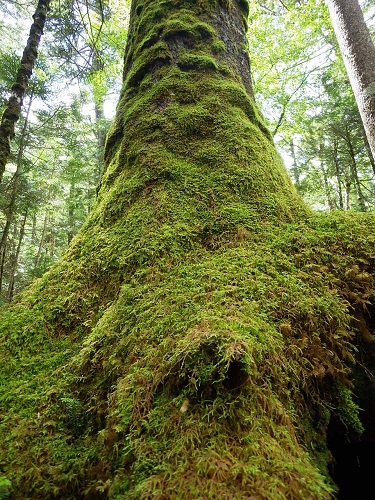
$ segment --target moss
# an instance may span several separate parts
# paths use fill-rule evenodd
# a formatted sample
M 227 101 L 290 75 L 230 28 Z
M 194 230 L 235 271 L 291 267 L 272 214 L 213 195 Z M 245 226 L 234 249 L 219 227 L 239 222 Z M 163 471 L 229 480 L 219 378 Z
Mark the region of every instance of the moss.
M 11 482 L 4 476 L 0 476 L 0 498 L 1 500 L 5 500 L 9 499 L 11 494 L 12 488 Z
M 224 42 L 220 40 L 215 40 L 217 41 L 213 42 L 211 47 L 214 53 L 219 53 L 225 51 L 226 48 Z
M 195 52 L 194 54 L 184 52 L 186 53 L 181 53 L 178 62 L 180 68 L 185 71 L 190 70 L 197 70 L 204 71 L 208 70 L 215 71 L 219 68 L 214 58 L 209 56 L 205 54 L 200 54 Z
M 354 335 L 358 322 L 348 308 L 348 297 L 354 292 L 356 303 L 374 289 L 371 280 L 343 284 L 348 269 L 358 265 L 356 276 L 369 272 L 374 258 L 374 216 L 317 216 L 296 224 L 255 228 L 245 209 L 224 207 L 215 228 L 209 225 L 194 233 L 183 220 L 184 204 L 171 200 L 171 192 L 164 198 L 158 188 L 159 228 L 143 225 L 138 234 L 146 233 L 137 250 L 132 244 L 133 257 L 125 253 L 127 236 L 116 225 L 111 228 L 111 247 L 107 247 L 109 239 L 96 240 L 96 251 L 111 253 L 116 245 L 124 252 L 113 268 L 123 272 L 129 266 L 118 296 L 108 303 L 102 294 L 96 299 L 103 304 L 81 344 L 77 326 L 56 342 L 57 325 L 64 318 L 81 314 L 85 307 L 79 299 L 85 286 L 81 274 L 74 288 L 70 312 L 45 303 L 49 297 L 57 295 L 55 278 L 69 271 L 63 262 L 26 294 L 11 316 L 3 316 L 2 324 L 13 353 L 7 357 L 2 397 L 8 416 L 3 419 L 3 432 L 8 435 L 5 452 L 14 463 L 6 472 L 17 489 L 22 477 L 27 477 L 29 495 L 56 490 L 63 496 L 75 484 L 94 490 L 107 482 L 107 471 L 112 468 L 118 471 L 107 484 L 113 498 L 125 491 L 129 499 L 157 492 L 173 496 L 174 491 L 239 496 L 250 490 L 265 498 L 283 498 L 295 489 L 297 497 L 310 495 L 322 499 L 330 489 L 313 464 L 319 464 L 324 474 L 329 454 L 320 439 L 332 410 L 351 427 L 358 421 L 348 382 L 350 367 L 355 360 Z M 78 245 L 88 282 L 93 274 L 106 273 L 105 254 L 99 255 L 100 272 L 94 260 L 88 266 L 87 255 L 92 255 L 93 237 Z M 28 305 L 37 297 L 43 314 L 39 323 Z M 44 460 L 38 459 L 38 475 L 30 469 L 25 476 L 25 464 L 33 462 L 42 449 Z M 25 436 L 21 462 L 14 459 L 20 452 L 15 446 L 18 436 Z M 336 396 L 326 381 L 333 378 L 341 386 Z M 30 342 L 26 343 L 18 335 L 22 326 Z M 177 227 L 168 217 L 178 217 L 182 217 Z M 79 267 L 75 253 L 73 272 L 73 277 Z M 132 209 L 144 215 L 145 205 Z M 58 470 L 61 459 L 70 466 Z M 169 200 L 167 213 L 160 203 Z M 86 223 L 86 231 L 92 232 L 95 226 Z M 295 483 L 287 479 L 292 469 Z M 90 305 L 87 318 L 94 314 Z M 98 474 L 97 463 L 104 469 Z M 314 429 L 323 426 L 319 435 Z
M 374 301 L 375 219 L 373 214 L 314 215 L 305 207 L 293 189 L 261 117 L 229 60 L 225 75 L 219 69 L 225 63 L 225 52 L 214 53 L 215 31 L 205 29 L 214 6 L 222 8 L 224 2 L 184 2 L 185 28 L 176 22 L 176 2 L 149 1 L 137 2 L 136 17 L 126 55 L 127 74 L 106 154 L 106 168 L 96 206 L 61 261 L 0 314 L 1 422 L 0 464 L 19 498 L 68 498 L 101 495 L 111 498 L 193 498 L 199 496 L 207 498 L 327 498 L 335 489 L 328 476 L 330 456 L 325 437 L 331 417 L 360 431 L 351 378 L 366 320 L 365 308 Z M 177 62 L 186 55 L 199 61 L 183 72 Z M 155 36 L 174 31 L 172 35 L 155 42 Z

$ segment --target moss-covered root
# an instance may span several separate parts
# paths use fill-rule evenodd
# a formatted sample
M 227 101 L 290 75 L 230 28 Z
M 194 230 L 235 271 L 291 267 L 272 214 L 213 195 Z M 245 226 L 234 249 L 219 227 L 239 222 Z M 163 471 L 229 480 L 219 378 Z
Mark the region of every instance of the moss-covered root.
M 350 383 L 350 370 L 358 357 L 362 386 L 371 368 L 364 357 L 372 333 L 366 310 L 374 300 L 374 215 L 345 216 L 338 214 L 263 232 L 255 241 L 252 233 L 243 229 L 217 247 L 186 252 L 172 265 L 168 254 L 156 264 L 137 271 L 121 288 L 117 298 L 97 312 L 89 308 L 86 317 L 93 326 L 82 341 L 82 325 L 63 335 L 58 319 L 47 306 L 51 289 L 37 284 L 0 321 L 2 341 L 1 428 L 0 461 L 19 498 L 68 498 L 101 493 L 110 498 L 187 498 L 201 494 L 203 498 L 237 498 L 286 499 L 326 499 L 332 490 L 327 470 L 332 458 L 325 439 L 330 420 L 340 421 L 355 434 L 362 431 L 361 415 L 352 397 L 352 390 L 359 394 L 355 377 Z

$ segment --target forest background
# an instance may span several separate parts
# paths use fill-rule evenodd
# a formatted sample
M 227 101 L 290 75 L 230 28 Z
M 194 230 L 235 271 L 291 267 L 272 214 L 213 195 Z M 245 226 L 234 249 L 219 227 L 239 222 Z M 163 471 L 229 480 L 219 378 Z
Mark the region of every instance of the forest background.
M 60 257 L 88 214 L 95 198 L 99 179 L 106 132 L 114 113 L 121 85 L 122 63 L 129 11 L 129 2 L 122 0 L 85 1 L 75 0 L 67 2 L 54 2 L 45 29 L 37 61 L 28 90 L 0 193 L 0 300 L 5 303 L 36 277 L 40 276 Z M 375 163 L 367 143 L 355 101 L 338 48 L 325 4 L 318 0 L 253 0 L 250 9 L 250 29 L 248 34 L 255 98 L 264 115 L 297 189 L 315 210 L 343 210 L 370 211 L 375 207 Z M 2 44 L 0 51 L 0 113 L 4 109 L 30 27 L 35 2 L 2 1 L 0 3 L 3 14 L 0 24 Z M 361 5 L 371 34 L 375 29 L 375 0 L 362 0 Z

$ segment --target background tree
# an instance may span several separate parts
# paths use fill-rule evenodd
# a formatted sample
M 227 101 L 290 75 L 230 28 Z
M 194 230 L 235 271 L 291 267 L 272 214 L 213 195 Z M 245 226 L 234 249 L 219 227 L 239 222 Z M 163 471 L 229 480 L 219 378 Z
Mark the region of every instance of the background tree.
M 101 16 L 94 11 L 87 13 L 86 4 L 76 2 L 69 23 L 63 3 L 51 13 L 29 92 L 33 92 L 27 130 L 23 130 L 23 122 L 18 122 L 14 146 L 1 190 L 2 194 L 0 220 L 3 226 L 2 269 L 1 277 L 2 299 L 7 301 L 13 295 L 8 292 L 9 284 L 15 292 L 23 288 L 33 277 L 41 275 L 61 254 L 84 220 L 93 201 L 100 172 L 104 136 L 108 127 L 108 119 L 103 116 L 97 121 L 95 110 L 99 99 L 102 107 L 118 91 L 115 81 L 120 79 L 121 69 L 118 53 L 118 38 L 125 30 L 119 26 L 120 12 L 107 8 L 106 15 L 111 17 L 111 29 L 101 22 Z M 5 95 L 14 80 L 17 69 L 17 50 L 23 35 L 22 30 L 30 12 L 12 10 L 11 22 L 4 21 L 4 39 L 9 40 L 9 46 L 4 47 L 1 81 Z M 86 53 L 88 34 L 95 39 L 97 53 L 104 57 L 104 51 L 112 62 L 93 74 L 91 66 L 92 49 L 87 49 L 88 65 L 77 68 L 82 59 L 80 52 Z M 65 58 L 63 50 L 57 48 L 63 35 L 65 44 L 70 30 L 75 26 L 76 50 L 70 59 Z M 18 253 L 17 268 L 14 272 L 13 249 L 17 248 L 18 232 L 15 226 L 23 219 L 24 208 L 28 213 L 21 245 Z M 62 28 L 66 23 L 70 28 L 61 33 Z M 17 147 L 23 143 L 22 154 Z M 26 132 L 27 142 L 21 138 Z M 74 25 L 77 15 L 80 20 Z M 15 29 L 15 20 L 19 28 Z M 16 184 L 13 177 L 19 180 Z
M 11 89 L 12 94 L 2 115 L 0 126 L 0 184 L 2 179 L 10 151 L 10 142 L 13 138 L 15 125 L 20 116 L 23 100 L 38 53 L 38 47 L 42 35 L 47 14 L 49 8 L 50 0 L 39 0 L 34 14 L 29 36 L 20 64 L 17 71 L 16 80 Z
M 299 190 L 307 202 L 319 210 L 337 208 L 368 209 L 373 206 L 374 180 L 373 159 L 363 139 L 363 128 L 360 122 L 356 104 L 335 40 L 327 10 L 323 4 L 314 0 L 297 4 L 293 3 L 267 2 L 260 5 L 252 4 L 249 38 L 252 48 L 252 66 L 256 99 L 267 117 L 271 130 L 276 131 L 275 140 L 284 157 Z M 340 154 L 339 161 L 333 152 L 344 139 L 342 134 L 337 137 L 337 131 L 348 129 L 354 141 L 355 160 L 358 182 L 352 182 L 351 175 L 337 184 L 337 173 L 344 177 L 344 172 L 349 172 L 353 162 L 347 154 Z M 339 204 L 340 190 L 345 184 L 349 190 L 349 204 Z M 371 4 L 366 7 L 366 17 L 372 27 Z M 322 171 L 319 151 L 326 151 L 324 162 L 326 166 Z M 358 184 L 366 201 L 359 202 Z M 285 32 L 294 33 L 285 44 Z M 347 147 L 344 143 L 338 150 L 344 152 Z M 264 57 L 265 52 L 271 56 Z
M 359 4 L 357 0 L 327 0 L 332 21 L 344 61 L 362 119 L 373 157 L 375 157 L 375 48 L 369 31 L 367 27 Z

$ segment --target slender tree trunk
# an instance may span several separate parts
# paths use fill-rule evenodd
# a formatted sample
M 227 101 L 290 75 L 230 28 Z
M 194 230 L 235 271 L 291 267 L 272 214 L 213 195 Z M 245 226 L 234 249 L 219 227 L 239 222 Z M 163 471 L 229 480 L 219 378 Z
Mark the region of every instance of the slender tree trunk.
M 375 48 L 370 34 L 365 22 L 358 0 L 326 0 L 335 32 L 344 61 L 349 78 L 357 103 L 372 153 L 375 158 Z
M 35 259 L 34 270 L 38 270 L 37 269 L 40 264 L 43 249 L 46 238 L 49 218 L 49 214 L 50 213 L 46 212 L 44 219 L 43 227 L 39 244 L 38 249 L 37 255 Z
M 67 238 L 67 242 L 69 245 L 74 235 L 74 208 L 73 203 L 75 192 L 75 187 L 73 181 L 70 186 L 69 193 L 68 215 L 68 223 Z
M 358 174 L 357 163 L 354 157 L 353 156 L 351 163 L 350 163 L 354 182 L 357 194 L 358 204 L 360 208 L 361 211 L 364 212 L 367 210 L 365 199 L 361 186 Z
M 352 184 L 350 168 L 346 167 L 345 170 L 344 174 L 345 178 L 345 208 L 346 210 L 350 210 L 351 204 L 350 196 L 351 192 L 351 184 Z
M 339 207 L 342 211 L 344 208 L 343 196 L 342 189 L 340 166 L 338 156 L 337 140 L 335 139 L 334 138 L 333 151 L 333 159 L 335 167 L 335 174 L 337 182 L 338 195 L 339 201 Z
M 32 102 L 32 95 L 30 98 L 24 123 L 21 131 L 19 148 L 17 156 L 17 164 L 16 171 L 13 178 L 12 189 L 9 203 L 5 210 L 6 216 L 6 223 L 2 235 L 0 243 L 0 291 L 1 293 L 3 281 L 5 265 L 5 261 L 8 237 L 10 228 L 13 220 L 16 204 L 19 186 L 22 170 L 22 163 L 24 151 L 27 140 L 27 133 L 28 123 Z
M 366 211 L 366 207 L 365 198 L 362 191 L 359 179 L 356 159 L 352 142 L 350 137 L 350 133 L 347 127 L 346 128 L 345 139 L 348 147 L 350 159 L 350 165 L 352 177 L 354 181 L 355 188 L 357 193 L 358 203 L 361 211 L 364 212 Z
M 293 161 L 292 172 L 295 182 L 297 189 L 300 187 L 300 174 L 298 165 L 295 152 L 295 148 L 293 138 L 290 144 L 290 148 L 291 154 Z
M 11 88 L 12 94 L 10 98 L 3 114 L 0 126 L 0 183 L 1 183 L 10 152 L 10 142 L 13 138 L 15 133 L 15 125 L 20 117 L 23 101 L 38 53 L 38 48 L 50 3 L 50 0 L 39 0 L 36 10 L 33 16 L 34 21 L 31 27 L 29 37 L 20 64 L 16 77 L 16 81 Z
M 36 243 L 36 239 L 37 221 L 37 217 L 35 212 L 34 211 L 32 218 L 32 224 L 31 237 L 31 241 L 32 245 L 35 245 Z
M 323 178 L 324 188 L 326 196 L 326 197 L 330 211 L 332 211 L 335 207 L 335 203 L 333 199 L 332 198 L 330 186 L 329 184 L 327 172 L 324 163 L 323 154 L 324 148 L 322 144 L 321 144 L 319 148 L 320 166 L 321 173 Z
M 8 289 L 7 296 L 8 294 L 8 301 L 12 301 L 14 290 L 15 278 L 17 270 L 20 251 L 24 236 L 27 217 L 27 212 L 26 212 L 21 222 L 21 226 L 20 226 L 18 242 L 16 250 L 14 256 L 10 273 Z
M 106 138 L 106 134 L 105 129 L 103 124 L 104 120 L 103 97 L 95 95 L 95 88 L 94 91 L 94 98 L 95 104 L 94 108 L 95 114 L 95 127 L 97 143 L 98 153 L 98 160 L 97 183 L 99 180 L 103 163 L 105 142 Z M 94 51 L 92 65 L 92 70 L 95 72 L 99 72 L 103 71 L 103 63 L 97 51 L 98 50 L 95 46 L 93 49 Z
M 375 159 L 373 154 L 369 143 L 367 137 L 365 130 L 362 127 L 364 141 L 365 143 L 367 153 L 373 172 L 375 177 Z

